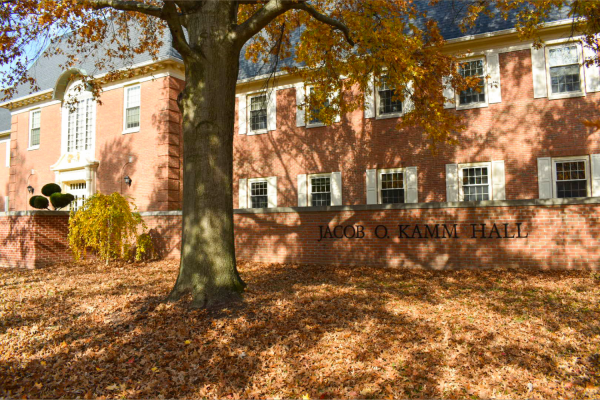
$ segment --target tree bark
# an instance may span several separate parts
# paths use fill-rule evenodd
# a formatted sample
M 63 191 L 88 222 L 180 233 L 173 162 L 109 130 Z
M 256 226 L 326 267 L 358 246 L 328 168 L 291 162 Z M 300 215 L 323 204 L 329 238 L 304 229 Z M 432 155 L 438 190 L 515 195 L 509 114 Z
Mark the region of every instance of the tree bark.
M 233 148 L 236 82 L 238 78 L 240 46 L 235 41 L 230 29 L 235 21 L 234 2 L 205 2 L 201 12 L 187 15 L 187 25 L 190 47 L 196 57 L 184 57 L 186 84 L 180 103 L 183 119 L 183 226 L 179 275 L 168 300 L 174 301 L 191 292 L 193 300 L 192 306 L 206 308 L 215 307 L 239 299 L 245 285 L 236 268 L 233 214 Z

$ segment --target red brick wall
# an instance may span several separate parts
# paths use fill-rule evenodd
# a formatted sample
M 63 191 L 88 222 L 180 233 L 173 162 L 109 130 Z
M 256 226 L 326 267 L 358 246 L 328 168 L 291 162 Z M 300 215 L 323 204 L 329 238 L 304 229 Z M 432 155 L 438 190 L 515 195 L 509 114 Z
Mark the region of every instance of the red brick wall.
M 532 206 L 394 210 L 362 211 L 244 214 L 236 214 L 236 249 L 238 259 L 269 262 L 391 266 L 429 268 L 504 267 L 502 266 L 553 268 L 598 268 L 600 264 L 600 204 L 541 207 Z M 320 241 L 320 227 L 329 226 L 332 230 L 337 226 L 364 226 L 365 238 L 324 239 Z M 456 223 L 458 238 L 420 238 L 414 231 L 413 224 L 420 224 L 420 236 L 427 236 L 423 224 L 429 224 L 432 231 L 435 224 L 447 224 L 449 229 Z M 516 235 L 512 239 L 498 238 L 496 232 L 489 237 L 494 222 L 498 228 L 501 236 L 505 237 L 504 224 L 508 224 L 508 236 Z M 485 240 L 478 231 L 477 238 L 472 238 L 472 223 L 480 230 L 482 222 L 486 227 Z M 412 225 L 403 231 L 414 238 L 400 237 L 399 225 Z M 389 239 L 382 227 L 377 232 L 382 239 L 375 237 L 375 230 L 379 224 L 387 227 Z M 521 235 L 528 238 L 517 238 L 517 223 L 521 224 Z M 352 231 L 348 228 L 347 235 L 352 237 Z M 339 228 L 336 233 L 339 237 L 342 232 Z
M 278 176 L 278 205 L 283 206 L 297 206 L 297 174 L 342 171 L 343 205 L 366 204 L 365 169 L 418 166 L 419 202 L 446 201 L 445 164 L 453 163 L 506 160 L 506 199 L 538 199 L 537 170 L 537 157 L 582 155 L 600 152 L 600 133 L 584 126 L 581 120 L 600 117 L 599 107 L 600 93 L 591 93 L 584 97 L 558 100 L 534 99 L 530 50 L 500 53 L 502 102 L 478 109 L 451 111 L 465 117 L 469 128 L 457 137 L 458 145 L 439 145 L 437 154 L 433 154 L 426 146 L 427 142 L 418 128 L 399 131 L 396 127 L 397 119 L 364 119 L 362 109 L 342 117 L 341 122 L 328 127 L 313 128 L 295 127 L 295 88 L 277 91 L 277 130 L 267 134 L 235 136 L 234 193 L 237 193 L 239 178 Z M 239 206 L 237 196 L 233 206 Z
M 524 206 L 457 208 L 433 208 L 355 211 L 252 213 L 236 213 L 235 218 L 236 250 L 238 259 L 270 262 L 389 266 L 428 268 L 482 268 L 511 266 L 517 267 L 562 268 L 598 268 L 600 264 L 600 203 L 556 206 Z M 68 215 L 35 214 L 37 215 L 0 217 L 0 266 L 41 267 L 70 257 L 67 242 Z M 160 257 L 179 258 L 181 241 L 181 215 L 144 216 Z M 329 227 L 333 235 L 342 236 L 343 230 L 335 226 L 347 227 L 346 236 L 362 236 L 352 233 L 362 228 L 363 238 L 327 238 L 320 240 L 321 231 Z M 449 238 L 441 228 L 444 223 L 451 232 L 455 223 L 458 238 Z M 433 230 L 437 223 L 440 238 L 430 238 L 424 225 Z M 400 238 L 399 225 L 410 225 Z M 485 238 L 481 237 L 481 224 L 485 224 Z M 478 230 L 473 239 L 473 223 Z M 415 224 L 419 225 L 419 233 L 415 232 Z M 494 223 L 499 231 L 492 231 Z M 387 228 L 387 236 L 384 230 L 380 225 Z

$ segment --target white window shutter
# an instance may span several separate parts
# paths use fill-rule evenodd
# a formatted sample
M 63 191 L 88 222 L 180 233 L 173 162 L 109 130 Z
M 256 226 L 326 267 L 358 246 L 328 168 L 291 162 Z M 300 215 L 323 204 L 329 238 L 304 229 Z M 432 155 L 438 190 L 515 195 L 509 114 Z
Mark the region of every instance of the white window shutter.
M 267 94 L 267 130 L 272 131 L 276 130 L 277 110 L 277 91 L 274 87 L 271 92 Z
M 305 120 L 305 108 L 299 108 L 299 106 L 303 105 L 305 101 L 305 88 L 303 82 L 296 85 L 296 127 L 302 127 L 306 125 Z
M 542 157 L 537 159 L 538 167 L 538 174 L 539 196 L 540 199 L 547 199 L 552 198 L 552 188 L 553 184 L 552 179 L 552 162 L 550 157 Z
M 364 95 L 364 101 L 365 105 L 364 112 L 364 118 L 375 118 L 376 114 L 375 95 L 375 89 L 374 78 L 375 77 L 371 76 L 368 84 L 366 93 Z
M 243 209 L 248 208 L 248 198 L 247 189 L 248 191 L 247 179 L 243 178 L 245 179 L 239 179 L 239 209 Z
M 331 95 L 329 97 L 330 101 L 340 96 L 340 92 L 339 90 L 337 91 Z M 339 123 L 341 120 L 341 116 L 340 114 L 336 114 L 334 120 L 335 123 Z
M 503 160 L 499 160 L 497 161 L 492 161 L 492 166 L 493 200 L 506 200 L 505 189 L 505 165 Z
M 277 176 L 273 176 L 271 177 L 266 178 L 267 182 L 268 205 L 269 208 L 274 208 L 278 207 L 277 198 Z
M 446 164 L 446 182 L 447 202 L 454 202 L 458 201 L 458 164 Z
M 548 97 L 547 81 L 546 74 L 546 69 L 545 52 L 544 47 L 537 49 L 531 47 L 532 68 L 533 80 L 534 98 L 543 98 Z
M 300 174 L 297 176 L 298 186 L 298 207 L 305 207 L 308 205 L 307 180 L 307 175 L 305 174 Z
M 592 197 L 600 197 L 600 154 L 591 154 L 591 161 L 592 193 Z
M 238 96 L 238 134 L 246 134 L 247 130 L 247 117 L 246 98 L 246 94 Z
M 331 206 L 342 206 L 342 177 L 341 172 L 333 172 L 331 175 Z
M 9 196 L 5 196 L 4 199 L 4 212 L 8 213 L 9 211 Z
M 405 169 L 406 177 L 406 203 L 418 203 L 418 180 L 417 167 L 408 167 Z
M 366 169 L 366 186 L 367 204 L 378 204 L 377 181 L 377 169 Z
M 585 68 L 586 92 L 596 92 L 600 91 L 600 66 L 594 62 L 593 64 Z M 595 53 L 594 49 L 588 47 L 584 45 L 583 49 L 584 59 L 593 59 L 597 57 Z
M 444 97 L 446 100 L 444 104 L 444 108 L 455 108 L 456 106 L 455 92 L 454 90 L 450 85 L 450 81 L 449 77 L 443 77 L 442 79 L 443 89 L 443 93 Z
M 500 69 L 499 58 L 499 54 L 494 52 L 487 55 L 487 72 L 489 76 L 488 85 L 488 103 L 492 104 L 496 103 L 500 103 L 502 101 L 501 96 Z
M 414 92 L 414 86 L 412 81 L 410 81 L 407 85 L 407 93 L 402 105 L 402 113 L 405 114 L 411 112 L 414 108 L 414 104 L 412 100 L 412 96 Z

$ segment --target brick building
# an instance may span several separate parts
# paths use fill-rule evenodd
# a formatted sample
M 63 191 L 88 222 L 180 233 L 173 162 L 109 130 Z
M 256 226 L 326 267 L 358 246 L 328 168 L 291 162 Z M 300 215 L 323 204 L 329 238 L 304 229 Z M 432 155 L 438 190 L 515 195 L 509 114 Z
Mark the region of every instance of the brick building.
M 308 90 L 298 77 L 279 73 L 274 88 L 265 94 L 266 67 L 243 61 L 237 89 L 237 115 L 234 148 L 234 184 L 238 256 L 256 260 L 337 263 L 366 263 L 425 267 L 492 266 L 500 260 L 512 265 L 571 267 L 594 267 L 599 262 L 600 133 L 584 126 L 582 120 L 600 117 L 600 67 L 582 65 L 592 55 L 571 32 L 571 22 L 558 15 L 542 30 L 545 45 L 538 50 L 529 42 L 519 41 L 510 21 L 483 20 L 466 35 L 440 16 L 448 52 L 470 51 L 463 72 L 484 78 L 483 91 L 456 93 L 446 90 L 447 107 L 467 116 L 468 129 L 457 137 L 458 145 L 441 145 L 435 155 L 427 147 L 420 129 L 397 130 L 397 121 L 411 105 L 390 101 L 392 89 L 373 82 L 372 93 L 364 93 L 367 108 L 342 116 L 332 126 L 325 126 L 297 108 Z M 8 217 L 30 209 L 28 185 L 38 194 L 43 184 L 55 181 L 82 200 L 95 192 L 119 192 L 133 198 L 169 251 L 177 252 L 177 230 L 181 220 L 182 150 L 180 115 L 175 101 L 183 86 L 183 65 L 167 40 L 158 60 L 135 59 L 136 76 L 130 80 L 105 84 L 100 106 L 85 94 L 79 95 L 77 110 L 69 114 L 63 101 L 73 89 L 68 80 L 74 71 L 59 71 L 60 60 L 40 58 L 33 68 L 44 72 L 39 93 L 22 93 L 0 106 L 11 111 L 0 113 L 0 194 Z

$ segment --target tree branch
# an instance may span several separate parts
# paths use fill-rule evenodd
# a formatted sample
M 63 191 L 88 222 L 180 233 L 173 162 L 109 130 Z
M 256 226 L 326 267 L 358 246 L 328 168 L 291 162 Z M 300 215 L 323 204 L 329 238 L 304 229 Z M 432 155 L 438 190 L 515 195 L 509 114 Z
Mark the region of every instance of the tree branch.
M 179 15 L 175 3 L 169 1 L 165 1 L 162 11 L 161 16 L 167 23 L 173 39 L 173 44 L 176 50 L 185 58 L 193 58 L 195 55 L 186 39 Z
M 133 11 L 138 12 L 156 17 L 161 19 L 162 8 L 141 2 L 129 0 L 80 0 L 81 3 L 89 5 L 96 10 L 107 8 L 112 8 L 123 11 Z
M 354 42 L 350 37 L 349 29 L 342 23 L 334 19 L 319 12 L 311 6 L 306 3 L 306 0 L 271 0 L 245 22 L 237 27 L 236 31 L 238 38 L 242 45 L 255 35 L 277 17 L 291 9 L 296 9 L 308 12 L 312 17 L 341 31 L 350 45 L 354 46 Z

